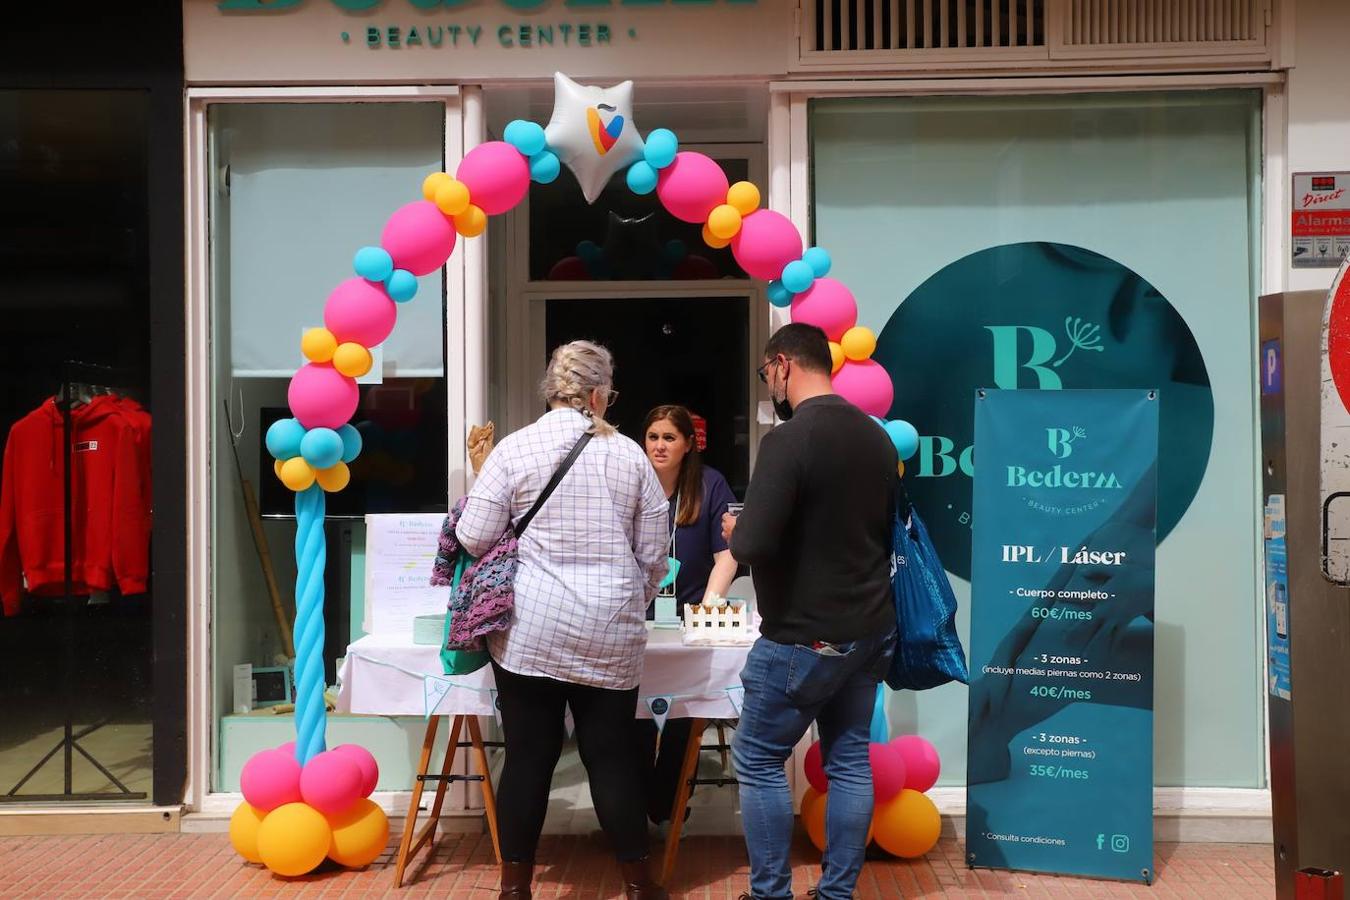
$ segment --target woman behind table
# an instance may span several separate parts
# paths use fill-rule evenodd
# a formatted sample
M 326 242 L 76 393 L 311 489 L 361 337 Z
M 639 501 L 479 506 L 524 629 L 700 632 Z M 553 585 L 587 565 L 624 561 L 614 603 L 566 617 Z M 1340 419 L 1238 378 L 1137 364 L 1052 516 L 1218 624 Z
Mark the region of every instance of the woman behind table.
M 702 464 L 693 418 L 684 406 L 668 405 L 652 409 L 643 425 L 644 449 L 659 480 L 668 504 L 668 518 L 672 534 L 670 555 L 680 562 L 674 584 L 662 590 L 674 594 L 682 618 L 687 604 L 699 604 L 707 597 L 725 597 L 738 569 L 721 534 L 721 518 L 735 498 L 726 480 L 718 471 Z M 668 719 L 660 737 L 658 754 L 656 725 L 649 720 L 639 721 L 638 728 L 645 760 L 653 760 L 648 787 L 648 816 L 654 824 L 663 825 L 669 820 L 677 791 L 684 750 L 691 730 L 691 719 Z
M 572 709 L 579 751 L 588 775 L 596 813 L 619 858 L 629 900 L 667 897 L 648 877 L 643 770 L 631 736 L 646 643 L 645 610 L 667 570 L 667 503 L 653 470 L 637 444 L 619 434 L 602 418 L 614 399 L 612 355 L 599 345 L 577 340 L 554 351 L 541 387 L 550 410 L 534 423 L 504 439 L 487 459 L 455 532 L 471 555 L 485 553 L 509 526 L 527 512 L 568 453 L 587 429 L 595 435 L 520 538 L 512 627 L 488 637 L 505 741 L 505 764 L 497 791 L 502 872 L 501 898 L 529 899 L 535 851 L 545 818 L 552 775 L 563 746 L 565 708 Z

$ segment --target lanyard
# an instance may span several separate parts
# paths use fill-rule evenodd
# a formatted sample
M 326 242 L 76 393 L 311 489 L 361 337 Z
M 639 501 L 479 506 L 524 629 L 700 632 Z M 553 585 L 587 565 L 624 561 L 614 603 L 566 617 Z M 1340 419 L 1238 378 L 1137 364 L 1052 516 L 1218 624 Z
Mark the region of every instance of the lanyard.
M 680 496 L 677 491 L 675 498 L 675 513 L 673 517 L 670 542 L 668 548 L 668 560 L 673 572 L 669 582 L 661 587 L 658 592 L 658 596 L 665 597 L 678 597 L 677 584 L 679 564 L 675 556 L 676 537 L 679 527 L 677 523 L 679 511 Z

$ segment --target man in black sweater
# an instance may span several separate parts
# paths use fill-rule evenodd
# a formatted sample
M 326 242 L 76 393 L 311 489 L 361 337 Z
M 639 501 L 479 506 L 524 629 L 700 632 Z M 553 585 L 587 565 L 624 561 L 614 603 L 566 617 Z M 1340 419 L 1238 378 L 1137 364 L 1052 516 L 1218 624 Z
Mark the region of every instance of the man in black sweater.
M 733 557 L 751 566 L 763 634 L 751 650 L 742 674 L 745 701 L 733 745 L 751 873 L 752 900 L 785 900 L 792 897 L 789 851 L 793 828 L 792 800 L 784 764 L 813 721 L 818 721 L 826 773 L 830 781 L 826 822 L 827 846 L 816 896 L 826 900 L 851 898 L 862 865 L 873 804 L 868 742 L 876 686 L 887 670 L 896 642 L 896 619 L 890 584 L 891 532 L 898 455 L 884 431 L 861 410 L 832 392 L 831 357 L 825 333 L 813 326 L 790 323 L 768 341 L 759 375 L 768 385 L 781 425 L 764 437 L 742 514 L 723 519 Z

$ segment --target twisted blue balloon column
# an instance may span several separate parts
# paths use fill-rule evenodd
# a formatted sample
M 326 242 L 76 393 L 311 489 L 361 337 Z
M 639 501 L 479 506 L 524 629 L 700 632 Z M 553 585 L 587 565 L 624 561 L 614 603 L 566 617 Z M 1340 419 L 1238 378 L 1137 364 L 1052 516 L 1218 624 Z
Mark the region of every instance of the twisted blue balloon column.
M 325 515 L 325 498 L 323 489 L 316 484 L 296 495 L 297 532 L 295 546 L 297 564 L 295 637 L 296 717 L 296 757 L 302 766 L 325 749 L 326 714 L 323 654 L 325 638 L 323 609 L 324 603 L 324 576 L 326 564 L 326 541 L 323 527 Z

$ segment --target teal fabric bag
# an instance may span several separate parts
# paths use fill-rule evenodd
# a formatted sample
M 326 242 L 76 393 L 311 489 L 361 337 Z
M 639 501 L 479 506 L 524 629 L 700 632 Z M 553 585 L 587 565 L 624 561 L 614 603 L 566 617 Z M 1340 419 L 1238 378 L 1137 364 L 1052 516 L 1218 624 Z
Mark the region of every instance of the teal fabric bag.
M 441 643 L 440 657 L 444 674 L 449 675 L 466 675 L 478 670 L 489 663 L 491 656 L 484 650 L 467 651 L 447 649 L 453 611 L 447 610 Z M 464 571 L 474 560 L 461 550 L 457 558 L 451 583 L 451 596 L 458 590 Z

